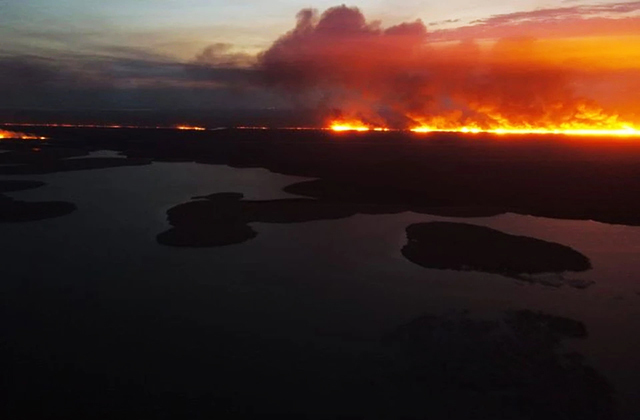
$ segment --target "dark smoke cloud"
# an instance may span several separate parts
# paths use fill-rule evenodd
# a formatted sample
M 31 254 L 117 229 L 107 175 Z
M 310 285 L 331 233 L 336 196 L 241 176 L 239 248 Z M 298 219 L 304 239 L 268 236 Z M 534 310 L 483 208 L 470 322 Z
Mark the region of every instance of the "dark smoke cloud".
M 124 48 L 112 48 L 99 55 L 68 54 L 52 56 L 18 55 L 0 54 L 0 108 L 109 109 L 154 108 L 231 108 L 255 106 L 256 102 L 266 97 L 260 84 L 257 69 L 239 67 L 237 62 L 219 62 L 215 65 L 196 60 L 190 63 L 183 63 L 140 51 Z
M 420 20 L 384 28 L 377 22 L 368 22 L 358 8 L 339 6 L 327 10 L 322 15 L 306 8 L 298 14 L 296 26 L 277 40 L 259 56 L 259 65 L 267 83 L 286 92 L 296 101 L 316 104 L 327 112 L 360 119 L 367 123 L 405 126 L 421 123 L 443 126 L 473 123 L 485 127 L 500 124 L 559 124 L 570 121 L 585 121 L 593 118 L 604 123 L 604 115 L 595 102 L 577 94 L 573 86 L 582 70 L 549 60 L 548 54 L 535 39 L 502 39 L 488 50 L 471 40 L 447 45 L 430 44 L 425 25 Z
M 298 13 L 295 28 L 274 42 L 272 46 L 259 56 L 259 67 L 264 72 L 267 83 L 294 94 L 304 103 L 315 101 L 329 109 L 337 106 L 366 111 L 368 119 L 378 119 L 378 115 L 368 111 L 372 101 L 390 110 L 399 106 L 398 99 L 405 104 L 413 103 L 419 107 L 430 100 L 428 94 L 422 97 L 417 90 L 429 75 L 415 63 L 424 55 L 427 32 L 425 25 L 419 20 L 383 29 L 378 22 L 368 23 L 362 13 L 356 8 L 339 6 L 330 9 L 319 16 L 314 10 L 306 9 Z M 412 89 L 415 94 L 410 98 L 398 98 L 398 94 Z M 394 111 L 395 116 L 401 115 Z
M 640 10 L 640 1 L 597 6 L 575 6 L 490 17 L 471 26 L 427 33 L 426 24 L 419 20 L 389 27 L 367 20 L 358 8 L 339 6 L 320 13 L 307 8 L 299 12 L 295 26 L 256 57 L 237 50 L 229 44 L 215 42 L 187 63 L 135 48 L 103 45 L 93 53 L 53 52 L 49 55 L 20 55 L 0 50 L 0 108 L 107 108 L 218 109 L 287 107 L 319 109 L 326 116 L 356 117 L 368 122 L 402 127 L 423 123 L 456 124 L 472 121 L 486 125 L 506 120 L 516 123 L 531 121 L 558 122 L 589 116 L 604 117 L 592 98 L 614 110 L 620 108 L 640 113 L 640 99 L 637 95 L 640 66 L 626 66 L 630 59 L 640 63 L 637 45 L 632 43 L 621 67 L 605 69 L 561 56 L 555 58 L 545 46 L 550 33 L 569 36 L 593 33 L 640 35 L 640 18 L 608 19 L 597 16 L 615 13 L 625 15 Z M 489 48 L 479 40 L 486 37 L 503 39 Z M 529 28 L 534 36 L 529 38 L 513 37 L 528 34 Z
M 409 62 L 417 51 L 423 47 L 427 34 L 425 25 L 419 20 L 412 23 L 405 23 L 382 30 L 377 22 L 367 23 L 363 15 L 358 9 L 339 6 L 328 10 L 319 17 L 313 10 L 305 9 L 298 13 L 296 27 L 276 41 L 270 48 L 259 56 L 260 65 L 272 82 L 277 84 L 281 81 L 286 85 L 292 84 L 321 83 L 343 81 L 357 82 L 361 75 L 361 70 L 368 70 L 381 65 L 372 77 L 392 72 L 394 69 L 384 68 L 390 63 Z M 282 78 L 283 73 L 292 77 L 286 80 Z

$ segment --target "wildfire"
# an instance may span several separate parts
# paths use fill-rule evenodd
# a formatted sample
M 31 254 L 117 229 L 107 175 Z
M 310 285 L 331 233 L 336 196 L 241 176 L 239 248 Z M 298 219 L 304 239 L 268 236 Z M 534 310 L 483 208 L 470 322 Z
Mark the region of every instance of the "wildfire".
M 640 136 L 640 130 L 630 123 L 626 123 L 618 122 L 616 117 L 609 117 L 608 119 L 602 120 L 564 122 L 566 123 L 554 124 L 550 123 L 537 125 L 529 124 L 515 125 L 504 119 L 498 124 L 494 124 L 487 127 L 483 127 L 478 124 L 448 125 L 443 126 L 427 124 L 419 124 L 410 129 L 413 132 L 419 133 L 440 132 L 467 133 L 486 133 L 502 135 L 505 134 L 549 134 L 579 136 L 606 136 L 629 137 Z
M 371 129 L 369 127 L 361 125 L 341 124 L 332 124 L 330 128 L 331 130 L 339 132 L 346 131 L 354 131 L 363 132 L 368 131 Z
M 45 140 L 46 138 L 47 137 L 35 136 L 35 135 L 18 132 L 9 131 L 3 130 L 0 129 L 0 139 L 12 139 L 35 140 Z
M 425 134 L 430 133 L 451 133 L 472 134 L 485 133 L 499 135 L 525 135 L 529 134 L 540 135 L 596 136 L 605 137 L 640 137 L 640 127 L 630 123 L 622 123 L 613 118 L 589 122 L 569 122 L 556 125 L 552 124 L 544 125 L 518 125 L 510 124 L 506 121 L 488 126 L 482 126 L 477 123 L 457 124 L 442 117 L 432 117 L 428 119 L 412 118 L 416 122 L 414 126 L 405 129 L 384 127 L 365 123 L 356 119 L 352 120 L 344 119 L 332 121 L 323 129 L 334 132 L 373 132 L 406 131 Z M 224 129 L 224 127 L 212 128 L 184 125 L 170 127 L 162 126 L 154 127 L 150 126 L 63 124 L 10 124 L 15 126 L 36 127 L 91 128 L 112 129 L 167 129 L 191 131 L 203 131 Z M 46 140 L 47 138 L 21 132 L 4 130 L 0 129 L 0 139 Z M 269 127 L 255 126 L 234 127 L 240 130 L 269 130 Z M 283 127 L 278 130 L 318 130 L 312 127 Z
M 542 128 L 520 127 L 503 127 L 483 129 L 472 126 L 471 127 L 465 126 L 457 128 L 443 129 L 427 126 L 419 126 L 411 129 L 410 131 L 418 133 L 444 132 L 459 133 L 486 133 L 502 135 L 511 134 L 519 135 L 530 134 L 550 134 L 580 136 L 600 136 L 633 137 L 640 136 L 640 130 L 630 126 L 619 128 Z
M 435 133 L 439 132 L 448 133 L 474 134 L 483 133 L 502 135 L 524 135 L 528 134 L 549 135 L 588 136 L 613 137 L 640 137 L 640 127 L 630 123 L 620 121 L 616 115 L 606 115 L 602 113 L 590 114 L 587 119 L 585 114 L 579 114 L 575 120 L 555 124 L 550 122 L 512 124 L 508 119 L 496 114 L 491 115 L 491 122 L 482 124 L 472 121 L 462 122 L 455 118 L 450 118 L 446 115 L 428 117 L 408 116 L 415 124 L 407 129 L 415 133 Z M 403 130 L 384 127 L 375 127 L 364 123 L 358 120 L 337 120 L 329 123 L 327 129 L 336 132 L 354 131 L 355 132 Z
M 205 127 L 185 125 L 171 126 L 154 126 L 107 124 L 79 124 L 57 123 L 6 123 L 5 126 L 32 127 L 40 127 L 63 128 L 85 128 L 108 129 L 151 129 L 174 130 L 181 130 L 202 131 L 211 130 Z
M 330 123 L 329 129 L 336 132 L 342 132 L 353 131 L 357 132 L 378 131 L 390 131 L 390 129 L 385 127 L 381 127 L 368 125 L 360 121 L 355 120 L 349 121 L 339 120 L 341 121 L 334 121 Z
M 451 112 L 445 115 L 425 117 L 412 115 L 408 117 L 416 123 L 411 131 L 419 133 L 438 132 L 475 133 L 508 134 L 554 134 L 578 136 L 606 136 L 629 137 L 640 136 L 640 128 L 632 123 L 624 120 L 616 113 L 608 113 L 596 104 L 584 101 L 568 106 L 561 104 L 555 105 L 555 109 L 567 109 L 563 112 L 555 114 L 551 111 L 536 117 L 528 115 L 519 114 L 511 115 L 502 113 L 496 106 L 486 105 L 475 105 L 476 118 L 470 117 L 463 119 L 461 112 Z
M 174 127 L 178 130 L 199 131 L 206 131 L 206 128 L 202 127 L 195 126 L 181 125 L 182 126 L 178 126 Z

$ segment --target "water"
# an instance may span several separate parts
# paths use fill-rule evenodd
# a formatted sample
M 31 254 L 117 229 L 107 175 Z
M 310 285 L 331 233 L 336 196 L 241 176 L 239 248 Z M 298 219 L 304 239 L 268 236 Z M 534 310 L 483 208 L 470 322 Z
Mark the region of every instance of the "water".
M 7 319 L 11 319 L 9 342 L 36 360 L 48 359 L 108 378 L 109 384 L 127 382 L 125 372 L 135 372 L 130 382 L 140 386 L 141 380 L 160 390 L 201 389 L 221 370 L 233 389 L 234 378 L 272 376 L 270 364 L 279 362 L 285 378 L 299 382 L 306 373 L 287 372 L 287 363 L 309 370 L 316 361 L 292 361 L 296 357 L 367 352 L 365 344 L 426 313 L 443 314 L 466 310 L 473 314 L 494 314 L 507 310 L 529 309 L 578 320 L 587 325 L 588 339 L 567 341 L 562 348 L 579 352 L 616 387 L 617 405 L 623 419 L 639 413 L 640 355 L 640 258 L 640 228 L 585 221 L 558 220 L 508 214 L 485 218 L 446 218 L 410 213 L 391 215 L 358 215 L 344 219 L 293 224 L 252 223 L 259 236 L 247 243 L 217 248 L 173 248 L 157 244 L 154 236 L 167 229 L 166 210 L 195 196 L 221 192 L 241 192 L 251 200 L 291 198 L 280 189 L 305 178 L 283 176 L 260 169 L 244 169 L 189 163 L 154 163 L 149 166 L 117 168 L 12 178 L 46 181 L 42 188 L 8 194 L 20 200 L 62 200 L 76 203 L 78 210 L 68 216 L 36 222 L 0 225 L 2 295 L 6 298 Z M 457 221 L 487 226 L 511 234 L 529 236 L 570 246 L 590 258 L 594 269 L 568 276 L 596 282 L 585 290 L 529 284 L 494 274 L 425 269 L 406 260 L 399 251 L 406 242 L 405 228 L 412 223 L 438 220 Z M 224 371 L 230 354 L 251 374 Z

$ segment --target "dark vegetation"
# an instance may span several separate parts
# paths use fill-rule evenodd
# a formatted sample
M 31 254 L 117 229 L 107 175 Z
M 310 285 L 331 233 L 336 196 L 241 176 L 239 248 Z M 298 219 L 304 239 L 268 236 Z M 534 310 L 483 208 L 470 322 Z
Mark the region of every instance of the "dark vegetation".
M 55 201 L 49 202 L 31 202 L 15 200 L 3 194 L 5 192 L 12 192 L 26 190 L 40 187 L 45 184 L 39 181 L 17 180 L 0 180 L 0 222 L 25 222 L 45 219 L 62 216 L 72 212 L 77 208 L 73 203 Z
M 88 148 L 69 148 L 57 143 L 49 144 L 41 141 L 3 140 L 0 145 L 5 152 L 0 154 L 0 175 L 32 175 L 81 170 L 85 170 L 137 165 L 150 164 L 150 160 L 140 159 L 96 158 L 83 157 L 88 154 Z M 72 203 L 58 201 L 44 202 L 31 202 L 16 200 L 1 193 L 35 188 L 45 185 L 41 182 L 33 181 L 1 179 L 0 184 L 0 222 L 25 222 L 34 221 L 67 215 L 76 210 L 76 206 Z
M 590 269 L 591 265 L 588 258 L 570 247 L 529 237 L 511 235 L 486 227 L 462 223 L 432 222 L 412 225 L 406 228 L 408 242 L 402 250 L 402 254 L 411 261 L 427 268 L 478 271 L 499 274 L 520 279 L 534 279 L 523 275 L 554 272 L 583 271 Z
M 20 163 L 20 166 L 2 168 L 3 173 L 39 173 L 114 165 L 143 164 L 149 161 L 189 161 L 245 167 L 262 167 L 279 173 L 320 178 L 313 191 L 307 186 L 302 193 L 309 196 L 388 205 L 397 209 L 426 208 L 433 214 L 479 216 L 508 212 L 566 219 L 588 219 L 617 224 L 640 225 L 640 202 L 637 198 L 640 187 L 640 143 L 621 139 L 568 138 L 560 136 L 508 136 L 435 134 L 426 136 L 400 132 L 382 133 L 334 133 L 322 131 L 261 130 L 223 130 L 204 132 L 161 130 L 31 128 L 32 132 L 53 138 L 44 144 L 39 143 L 40 152 L 22 151 L 31 156 L 17 160 L 16 155 L 1 157 L 4 163 Z M 84 151 L 106 149 L 119 151 L 131 160 L 94 162 L 89 159 L 77 162 L 58 160 L 53 163 L 26 161 L 46 150 L 60 148 Z
M 40 141 L 4 140 L 0 146 L 9 151 L 0 154 L 0 175 L 19 175 L 42 174 L 72 171 L 97 169 L 126 166 L 133 166 L 150 164 L 150 160 L 144 159 L 98 158 L 85 157 L 91 149 L 86 147 L 78 148 L 69 148 L 55 142 L 51 144 Z M 90 137 L 86 140 L 90 144 Z

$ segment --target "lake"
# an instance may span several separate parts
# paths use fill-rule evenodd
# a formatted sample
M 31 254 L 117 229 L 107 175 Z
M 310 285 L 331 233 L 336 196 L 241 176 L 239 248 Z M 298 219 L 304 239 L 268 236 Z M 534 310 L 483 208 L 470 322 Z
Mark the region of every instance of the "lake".
M 558 403 L 566 412 L 551 411 L 551 418 L 637 418 L 640 408 L 640 228 L 583 220 L 561 220 L 508 213 L 489 217 L 445 217 L 407 212 L 392 214 L 358 214 L 343 218 L 295 223 L 249 223 L 257 236 L 242 243 L 215 247 L 175 247 L 158 244 L 156 236 L 169 228 L 166 211 L 195 197 L 222 192 L 241 192 L 248 201 L 296 198 L 282 188 L 309 179 L 278 174 L 262 169 L 179 162 L 155 162 L 150 165 L 6 177 L 46 182 L 42 188 L 7 193 L 11 198 L 28 201 L 62 200 L 76 204 L 77 210 L 69 215 L 39 221 L 0 224 L 1 269 L 7 378 L 4 385 L 12 402 L 6 410 L 16 418 L 29 414 L 49 419 L 75 413 L 105 419 L 129 414 L 149 418 L 261 417 L 270 414 L 303 418 L 419 418 L 422 413 L 444 418 L 471 418 L 462 406 L 500 418 L 526 418 L 527 412 L 549 414 L 534 401 L 548 402 L 549 395 L 535 396 L 553 382 L 585 384 L 585 365 L 611 386 L 612 403 L 607 407 L 606 387 L 586 386 Z M 501 232 L 565 245 L 589 258 L 592 269 L 581 272 L 532 276 L 542 283 L 484 271 L 424 268 L 402 256 L 410 224 L 443 221 L 485 226 Z M 581 323 L 587 334 L 561 334 L 554 330 L 528 330 L 507 317 L 515 314 L 544 314 Z M 515 366 L 526 366 L 532 372 L 550 370 L 529 381 L 511 373 Z M 528 343 L 549 357 L 541 361 L 516 343 Z M 582 356 L 574 366 L 554 357 L 573 352 Z M 119 156 L 113 151 L 94 152 L 96 158 Z M 407 372 L 419 372 L 428 377 L 406 379 Z M 561 281 L 565 279 L 578 280 L 576 288 Z M 535 325 L 552 325 L 546 317 Z M 504 333 L 505 324 L 516 332 Z

